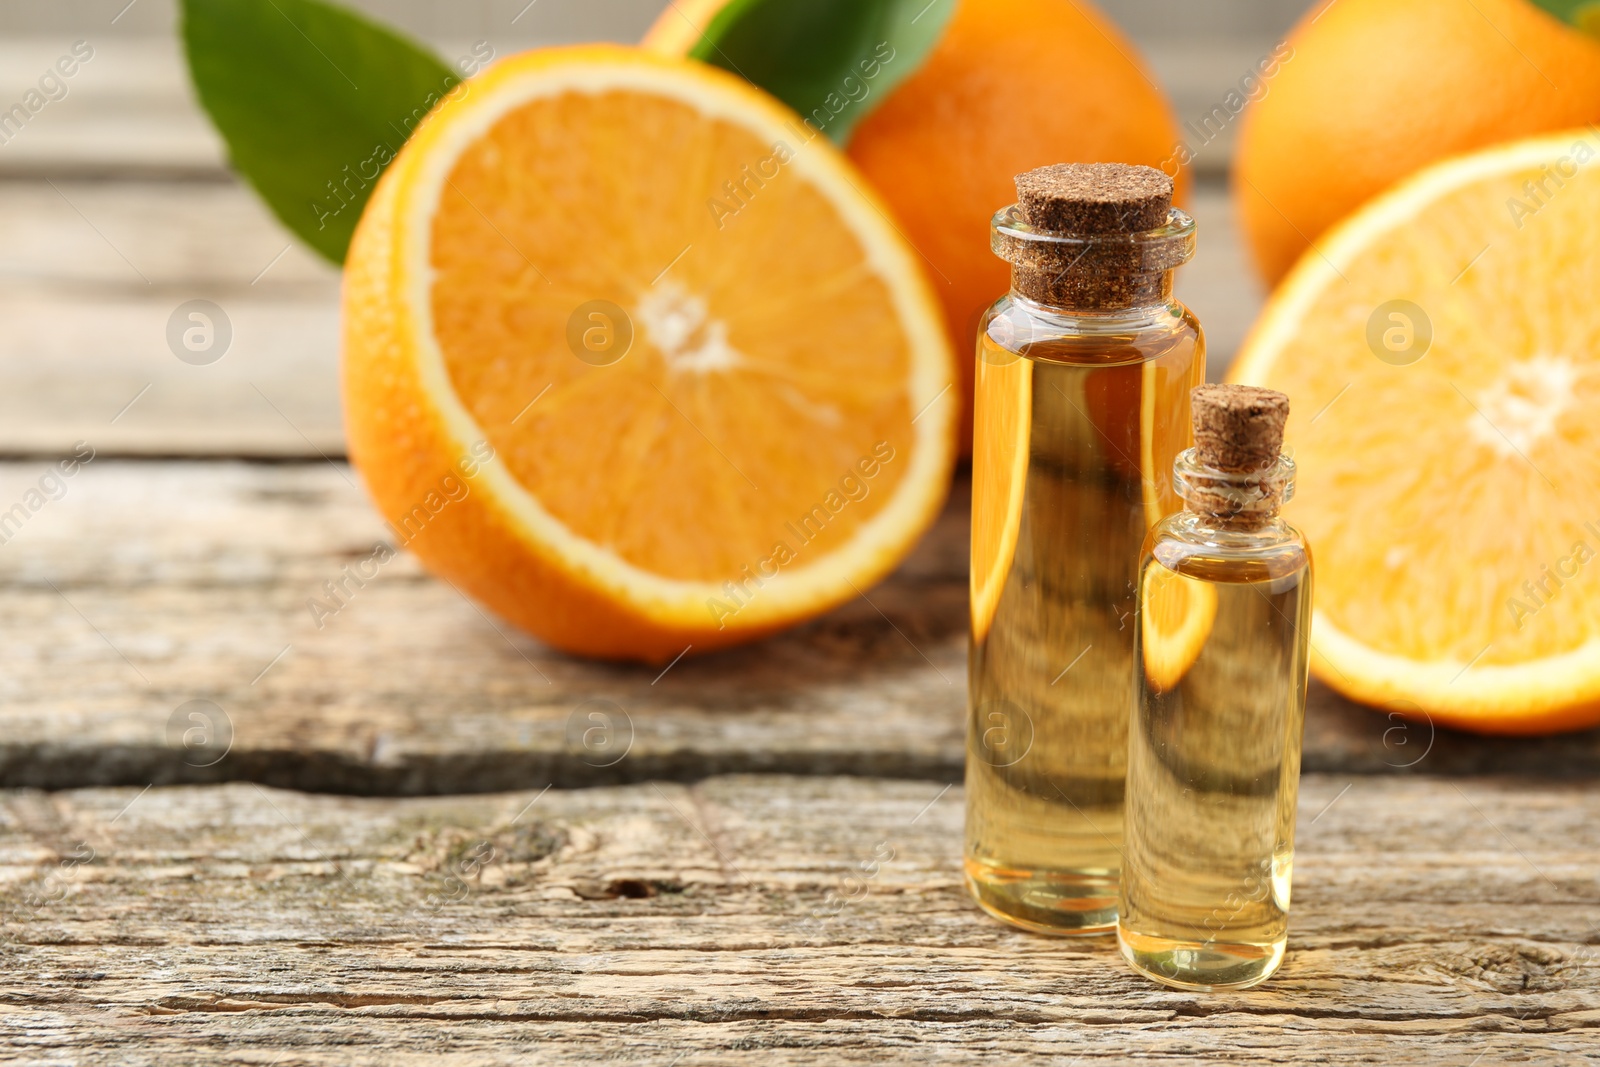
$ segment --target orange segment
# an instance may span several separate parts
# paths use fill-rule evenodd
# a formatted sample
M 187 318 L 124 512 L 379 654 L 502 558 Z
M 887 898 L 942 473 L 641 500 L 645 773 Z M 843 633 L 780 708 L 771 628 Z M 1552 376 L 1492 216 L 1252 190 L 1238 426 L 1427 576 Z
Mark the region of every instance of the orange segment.
M 1370 702 L 1410 701 L 1441 723 L 1491 732 L 1519 733 L 1578 727 L 1600 721 L 1600 563 L 1592 563 L 1600 545 L 1600 334 L 1600 134 L 1586 129 L 1519 142 L 1439 164 L 1365 207 L 1305 257 L 1271 302 L 1231 376 L 1290 392 L 1299 413 L 1288 428 L 1301 475 L 1290 518 L 1307 532 L 1319 558 L 1313 638 L 1315 669 L 1333 687 Z
M 1147 684 L 1156 693 L 1169 691 L 1178 685 L 1200 655 L 1211 632 L 1217 611 L 1217 593 L 1210 584 L 1175 572 L 1156 562 L 1149 562 L 1144 572 L 1140 608 L 1140 633 L 1144 671 Z
M 977 407 L 973 457 L 972 547 L 970 577 L 973 642 L 981 642 L 987 634 L 1009 574 L 1019 536 L 1029 463 L 1033 397 L 1032 360 L 1015 356 L 994 345 L 981 345 L 976 363 L 976 390 L 985 402 Z
M 568 650 L 656 660 L 751 638 L 849 599 L 896 564 L 937 511 L 953 462 L 953 366 L 933 299 L 914 259 L 847 161 L 765 96 L 716 70 L 607 46 L 530 52 L 496 66 L 432 116 L 386 174 L 353 244 L 346 285 L 346 380 L 352 453 L 386 514 L 398 522 L 428 485 L 477 443 L 485 455 L 464 499 L 443 510 L 410 545 L 428 565 L 531 631 Z

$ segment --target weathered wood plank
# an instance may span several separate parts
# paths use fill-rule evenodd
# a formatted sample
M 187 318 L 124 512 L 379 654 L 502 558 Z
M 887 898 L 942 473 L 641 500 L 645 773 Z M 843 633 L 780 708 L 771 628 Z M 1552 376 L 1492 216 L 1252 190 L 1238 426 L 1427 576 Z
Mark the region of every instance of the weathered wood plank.
M 1056 1055 L 1107 1064 L 1158 1051 L 1187 1062 L 1580 1063 L 1600 1055 L 1600 968 L 1595 961 L 1600 795 L 1590 788 L 1508 780 L 1308 777 L 1302 793 L 1291 952 L 1281 973 L 1260 990 L 1211 996 L 1160 990 L 1125 970 L 1106 939 L 1075 943 L 1020 934 L 980 916 L 959 885 L 961 793 L 929 782 L 749 777 L 467 798 L 385 801 L 309 796 L 246 785 L 7 794 L 0 809 L 0 867 L 6 911 L 3 1045 L 11 1056 L 90 1063 L 409 1062 L 444 1054 L 453 1061 L 775 1063 L 918 1061 Z
M 0 182 L 0 265 L 9 276 L 0 303 L 7 329 L 0 336 L 0 370 L 10 386 L 0 397 L 0 452 L 35 453 L 64 450 L 84 439 L 105 453 L 205 454 L 314 456 L 344 452 L 337 379 L 338 274 L 288 237 L 246 189 L 232 183 L 11 182 Z M 216 354 L 190 352 L 169 338 L 169 325 L 176 317 L 180 331 L 194 325 L 179 308 L 194 299 L 210 300 L 221 312 L 210 312 Z
M 0 180 L 0 200 L 7 209 L 0 217 L 0 263 L 5 264 L 9 289 L 23 289 L 32 297 L 46 292 L 89 298 L 118 294 L 169 297 L 338 299 L 338 270 L 291 238 L 247 187 L 224 176 L 208 182 L 48 180 Z
M 0 624 L 0 785 L 61 786 L 245 779 L 318 791 L 407 794 L 496 791 L 551 781 L 569 785 L 755 771 L 958 779 L 962 764 L 966 629 L 967 512 L 963 482 L 942 519 L 903 569 L 863 600 L 760 645 L 702 658 L 690 654 L 667 671 L 592 663 L 561 656 L 486 616 L 402 552 L 318 625 L 309 604 L 388 535 L 346 467 L 329 465 L 95 461 L 70 478 L 63 498 L 43 504 L 0 549 L 0 583 L 8 605 Z M 1350 772 L 1600 774 L 1600 733 L 1521 742 L 1475 739 L 1387 719 L 1318 689 L 1308 720 L 1306 767 Z M 231 726 L 231 740 L 185 751 L 186 701 L 212 700 Z M 40 485 L 43 462 L 0 463 L 0 515 Z M 596 709 L 614 716 L 617 733 L 583 736 Z
M 146 37 L 119 37 L 107 32 L 117 4 L 101 18 L 77 6 L 65 25 L 51 33 L 7 34 L 0 41 L 0 108 L 10 108 L 65 56 L 72 74 L 59 80 L 65 90 L 32 112 L 19 130 L 13 120 L 0 147 L 0 175 L 126 177 L 133 174 L 214 178 L 225 173 L 223 144 L 191 97 L 187 74 L 175 32 Z

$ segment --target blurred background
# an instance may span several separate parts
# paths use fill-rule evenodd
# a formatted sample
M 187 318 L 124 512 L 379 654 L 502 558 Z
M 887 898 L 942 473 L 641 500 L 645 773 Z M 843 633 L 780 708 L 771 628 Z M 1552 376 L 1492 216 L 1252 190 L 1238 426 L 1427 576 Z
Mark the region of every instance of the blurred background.
M 69 82 L 69 91 L 0 146 L 0 177 L 9 209 L 1 219 L 0 370 L 12 387 L 0 395 L 0 449 L 13 453 L 60 453 L 91 433 L 101 449 L 123 453 L 188 453 L 256 456 L 343 453 L 337 386 L 337 273 L 294 241 L 226 170 L 221 142 L 193 101 L 175 34 L 175 5 L 169 0 L 77 0 L 0 6 L 0 100 L 15 101 L 74 41 L 86 41 L 95 54 Z M 1100 7 L 1135 41 L 1173 101 L 1179 124 L 1200 122 L 1281 39 L 1309 4 L 1303 0 L 1102 0 Z M 500 57 L 531 46 L 589 40 L 637 41 L 664 5 L 658 0 L 352 0 L 354 5 L 417 36 L 450 61 L 486 40 Z M 1225 369 L 1263 298 L 1234 230 L 1225 188 L 1235 129 L 1231 125 L 1198 152 L 1189 207 L 1202 224 L 1200 254 L 1180 275 L 1180 295 L 1195 308 L 1210 335 L 1212 377 Z M 227 360 L 199 369 L 173 360 L 163 338 L 173 307 L 195 297 L 217 301 L 230 317 L 236 340 Z

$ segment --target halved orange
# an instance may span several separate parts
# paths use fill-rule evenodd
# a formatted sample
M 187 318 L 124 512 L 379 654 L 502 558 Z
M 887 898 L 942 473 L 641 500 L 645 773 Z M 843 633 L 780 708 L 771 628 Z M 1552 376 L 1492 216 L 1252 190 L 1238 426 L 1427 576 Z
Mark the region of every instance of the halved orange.
M 344 380 L 351 456 L 399 538 L 435 572 L 550 644 L 576 653 L 660 661 L 761 636 L 853 598 L 895 566 L 938 512 L 954 461 L 954 370 L 936 302 L 912 253 L 849 162 L 778 103 L 729 74 L 609 45 L 527 52 L 494 66 L 427 118 L 384 175 L 355 236 L 345 269 Z
M 1300 474 L 1290 519 L 1305 530 L 1318 555 L 1312 665 L 1323 681 L 1355 698 L 1381 705 L 1408 702 L 1441 724 L 1490 733 L 1537 733 L 1600 723 L 1600 396 L 1600 131 L 1589 128 L 1504 145 L 1433 166 L 1367 205 L 1308 251 L 1271 300 L 1230 376 L 1290 393 L 1297 412 L 1288 429 Z

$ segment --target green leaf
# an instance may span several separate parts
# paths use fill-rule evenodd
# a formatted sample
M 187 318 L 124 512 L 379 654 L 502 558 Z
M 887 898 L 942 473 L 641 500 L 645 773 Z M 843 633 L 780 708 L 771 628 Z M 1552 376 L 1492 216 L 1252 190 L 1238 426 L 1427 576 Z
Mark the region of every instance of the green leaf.
M 857 124 L 888 97 L 894 88 L 919 68 L 941 36 L 955 8 L 956 0 L 732 0 L 715 16 L 689 55 L 737 74 L 778 97 L 842 147 Z
M 1534 4 L 1561 19 L 1592 35 L 1600 36 L 1600 0 L 1533 0 Z
M 342 263 L 356 222 L 379 174 L 435 103 L 460 80 L 442 61 L 414 43 L 359 16 L 319 0 L 182 0 L 182 30 L 190 71 L 199 98 L 226 142 L 233 165 L 289 229 L 334 263 Z

